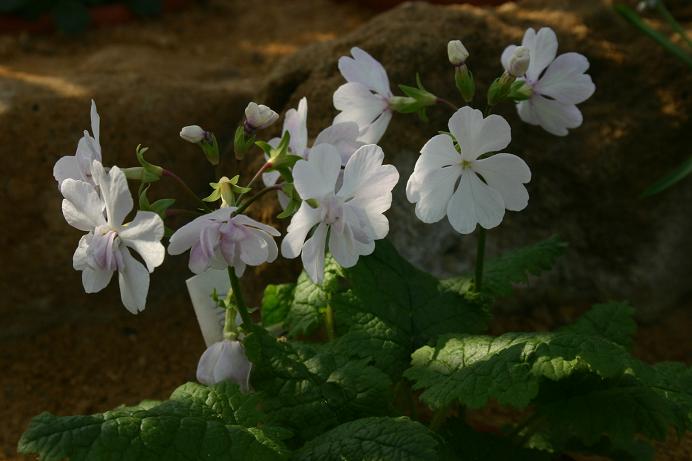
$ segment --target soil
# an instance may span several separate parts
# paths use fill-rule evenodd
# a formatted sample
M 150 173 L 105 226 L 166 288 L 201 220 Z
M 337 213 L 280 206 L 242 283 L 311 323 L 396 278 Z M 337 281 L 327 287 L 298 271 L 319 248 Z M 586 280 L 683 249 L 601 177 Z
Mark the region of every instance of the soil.
M 48 303 L 46 310 L 54 320 L 48 323 L 33 319 L 38 327 L 30 327 L 31 315 L 17 316 L 23 305 L 0 306 L 4 325 L 0 325 L 0 421 L 0 460 L 21 460 L 16 454 L 16 442 L 32 417 L 45 410 L 57 414 L 88 414 L 147 399 L 164 399 L 180 384 L 194 379 L 196 363 L 205 347 L 186 294 L 180 289 L 168 291 L 167 280 L 160 280 L 152 286 L 153 304 L 136 317 L 126 312 L 118 302 L 117 287 L 111 285 L 105 293 L 87 298 L 92 307 L 72 310 L 71 303 Z M 0 77 L 13 78 L 64 93 L 67 97 L 82 98 L 101 84 L 110 86 L 119 75 L 132 83 L 151 72 L 163 73 L 180 85 L 192 79 L 229 78 L 252 82 L 271 70 L 278 58 L 291 53 L 308 44 L 337 38 L 371 18 L 372 11 L 343 2 L 333 3 L 327 0 L 265 0 L 254 10 L 241 0 L 214 0 L 153 22 L 143 22 L 91 31 L 76 40 L 58 36 L 0 36 Z M 677 360 L 692 363 L 692 343 L 688 340 L 692 317 L 689 308 L 678 308 L 661 320 L 641 327 L 635 346 L 637 355 L 648 361 Z M 493 326 L 493 332 L 554 328 L 576 317 L 583 307 L 539 308 L 519 314 L 503 314 Z M 659 447 L 658 461 L 692 460 L 692 438 L 686 437 L 680 442 L 673 440 Z M 7 267 L 0 271 L 12 295 L 27 288 L 25 281 L 7 275 Z M 87 297 L 79 289 L 78 276 L 65 266 L 65 272 L 74 285 L 63 289 L 75 299 Z M 291 273 L 272 273 L 267 279 L 288 279 Z M 65 285 L 58 274 L 48 277 L 53 284 Z M 0 113 L 4 95 L 0 86 Z M 124 89 L 112 87 L 112 92 Z

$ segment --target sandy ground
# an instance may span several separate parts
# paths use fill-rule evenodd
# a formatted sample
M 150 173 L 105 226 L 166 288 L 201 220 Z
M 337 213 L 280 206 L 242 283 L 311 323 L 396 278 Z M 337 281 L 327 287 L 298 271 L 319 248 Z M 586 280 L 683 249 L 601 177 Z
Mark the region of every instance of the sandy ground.
M 331 39 L 356 27 L 373 14 L 359 7 L 321 0 L 263 0 L 258 8 L 249 8 L 246 1 L 215 0 L 159 20 L 92 31 L 75 40 L 56 36 L 28 37 L 0 37 L 0 76 L 11 76 L 66 91 L 81 90 L 70 82 L 79 81 L 79 72 L 87 72 L 95 78 L 113 61 L 125 56 L 125 73 L 134 77 L 149 72 L 167 73 L 172 79 L 198 74 L 251 80 L 261 77 L 278 58 L 312 42 Z M 43 411 L 61 414 L 86 414 L 101 411 L 122 404 L 134 404 L 145 398 L 162 399 L 181 383 L 193 379 L 197 360 L 204 348 L 193 313 L 184 294 L 178 291 L 161 307 L 134 317 L 118 305 L 101 305 L 87 316 L 43 328 L 31 334 L 0 339 L 0 368 L 3 372 L 0 382 L 0 459 L 16 460 L 15 445 L 31 417 Z M 659 323 L 644 327 L 637 336 L 637 354 L 647 360 L 680 360 L 689 362 L 692 355 L 688 326 L 692 321 L 689 309 L 680 309 Z M 494 327 L 497 332 L 513 328 L 547 329 L 575 317 L 575 309 L 539 309 L 530 315 L 504 318 Z M 676 442 L 662 448 L 660 460 L 688 460 L 692 458 L 688 438 L 682 445 Z M 98 59 L 92 59 L 98 49 Z

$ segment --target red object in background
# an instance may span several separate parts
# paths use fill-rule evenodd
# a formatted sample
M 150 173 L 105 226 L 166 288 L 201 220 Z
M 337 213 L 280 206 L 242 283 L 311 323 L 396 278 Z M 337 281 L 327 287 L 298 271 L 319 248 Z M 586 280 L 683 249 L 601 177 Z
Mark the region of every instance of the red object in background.
M 377 10 L 386 10 L 405 2 L 409 0 L 336 0 L 340 2 L 355 2 Z M 426 0 L 427 3 L 440 4 L 468 4 L 480 6 L 493 6 L 508 2 L 509 0 Z
M 0 33 L 18 33 L 25 32 L 38 34 L 54 32 L 56 28 L 52 17 L 48 14 L 43 15 L 35 20 L 27 20 L 8 14 L 4 14 L 0 16 Z M 107 5 L 96 6 L 89 9 L 91 20 L 90 27 L 97 27 L 122 24 L 131 21 L 137 17 L 126 5 L 120 4 L 111 4 Z M 189 4 L 191 0 L 164 0 L 163 13 L 165 13 L 178 10 Z

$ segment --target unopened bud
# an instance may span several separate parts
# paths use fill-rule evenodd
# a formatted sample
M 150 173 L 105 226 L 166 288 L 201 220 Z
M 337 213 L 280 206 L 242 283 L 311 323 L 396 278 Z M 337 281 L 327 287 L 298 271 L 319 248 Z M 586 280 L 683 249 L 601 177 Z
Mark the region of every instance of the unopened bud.
M 515 50 L 509 61 L 507 72 L 514 77 L 520 77 L 526 74 L 530 63 L 530 53 L 528 48 L 523 46 L 518 46 Z
M 183 139 L 191 143 L 198 143 L 202 141 L 207 137 L 207 133 L 204 129 L 197 125 L 193 125 L 189 126 L 186 126 L 181 129 L 180 136 Z
M 469 102 L 473 99 L 475 92 L 475 82 L 472 73 L 465 64 L 460 66 L 455 67 L 455 72 L 454 77 L 456 86 L 463 99 L 467 102 Z
M 208 347 L 202 355 L 199 361 L 196 375 L 199 382 L 206 385 L 212 385 L 220 383 L 224 381 L 230 381 L 239 385 L 242 392 L 247 392 L 249 389 L 249 381 L 252 364 L 247 357 L 242 343 L 236 340 L 225 340 L 215 343 Z
M 447 50 L 448 54 L 448 58 L 450 63 L 455 66 L 459 66 L 465 63 L 466 60 L 469 56 L 469 52 L 460 40 L 453 40 L 448 42 Z
M 250 102 L 245 110 L 245 127 L 246 131 L 251 132 L 266 128 L 274 123 L 279 117 L 277 113 L 267 106 L 263 105 L 259 105 L 254 102 Z

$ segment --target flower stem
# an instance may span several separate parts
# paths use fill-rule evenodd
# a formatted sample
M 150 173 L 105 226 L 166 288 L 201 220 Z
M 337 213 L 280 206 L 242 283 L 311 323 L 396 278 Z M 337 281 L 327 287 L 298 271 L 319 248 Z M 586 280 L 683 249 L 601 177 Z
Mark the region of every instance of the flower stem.
M 483 273 L 484 267 L 485 245 L 486 237 L 486 231 L 483 227 L 479 227 L 479 231 L 477 245 L 476 261 L 475 274 L 475 288 L 477 292 L 480 292 L 482 288 Z
M 335 338 L 335 330 L 334 311 L 330 301 L 327 305 L 325 312 L 325 324 L 327 335 L 328 341 L 333 341 Z
M 452 109 L 453 111 L 457 111 L 459 109 L 458 108 L 455 104 L 448 100 L 443 98 L 439 98 L 439 96 L 436 101 L 437 103 L 441 103 L 446 105 Z
M 246 186 L 248 188 L 250 188 L 259 178 L 266 170 L 272 166 L 273 165 L 269 162 L 265 162 L 262 166 L 256 173 Z
M 261 190 L 253 196 L 248 198 L 245 202 L 238 207 L 234 214 L 240 214 L 246 210 L 250 205 L 262 196 L 267 193 L 276 190 L 280 190 L 283 184 L 277 184 L 273 186 L 267 187 Z
M 692 41 L 688 35 L 686 31 L 677 21 L 667 8 L 663 2 L 663 0 L 658 0 L 656 3 L 656 8 L 659 13 L 674 31 L 686 42 L 688 46 L 692 47 Z
M 253 324 L 253 322 L 244 299 L 241 288 L 239 278 L 237 277 L 233 268 L 229 266 L 228 268 L 228 272 L 231 283 L 232 290 L 235 297 L 238 310 L 244 325 L 249 326 Z
M 179 186 L 192 198 L 197 202 L 201 202 L 206 209 L 206 203 L 186 184 L 184 180 L 177 175 L 171 171 L 164 168 L 161 175 L 169 177 L 176 181 Z

